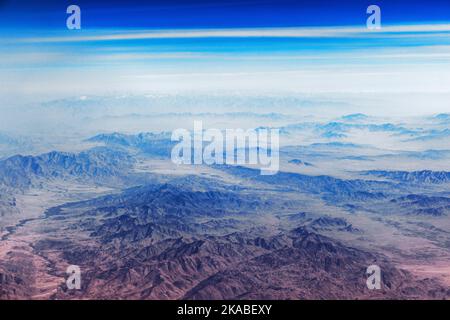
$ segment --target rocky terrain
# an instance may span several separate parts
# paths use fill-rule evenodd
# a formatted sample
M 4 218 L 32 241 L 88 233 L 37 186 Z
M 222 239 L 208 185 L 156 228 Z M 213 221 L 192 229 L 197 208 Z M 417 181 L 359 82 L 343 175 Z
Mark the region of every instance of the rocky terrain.
M 120 134 L 99 134 L 84 140 L 89 146 L 78 152 L 55 151 L 31 155 L 17 155 L 0 159 L 0 299 L 448 299 L 450 295 L 450 224 L 448 217 L 450 213 L 449 172 L 444 170 L 369 170 L 375 161 L 382 167 L 386 159 L 418 159 L 419 152 L 390 152 L 352 143 L 334 142 L 282 147 L 281 171 L 271 176 L 263 176 L 258 169 L 242 166 L 177 166 L 170 162 L 168 152 L 173 144 L 167 133 Z M 396 135 L 415 135 L 406 127 L 386 124 L 362 125 L 370 118 L 360 115 L 323 125 L 287 125 L 285 131 L 318 130 L 342 134 L 355 128 L 377 133 L 381 130 Z M 380 266 L 382 273 L 382 289 L 368 290 L 366 268 L 374 264 Z M 80 290 L 70 290 L 65 283 L 68 265 L 80 266 L 82 279 Z M 420 156 L 427 161 L 441 161 L 446 152 L 422 151 Z M 328 165 L 335 162 L 344 165 L 330 175 Z M 346 170 L 346 164 L 357 162 L 356 170 Z

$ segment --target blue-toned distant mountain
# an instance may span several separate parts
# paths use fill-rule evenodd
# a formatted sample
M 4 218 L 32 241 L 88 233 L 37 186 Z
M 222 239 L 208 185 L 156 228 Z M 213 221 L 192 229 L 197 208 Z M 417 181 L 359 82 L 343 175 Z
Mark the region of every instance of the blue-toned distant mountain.
M 432 170 L 414 171 L 410 172 L 406 171 L 391 171 L 375 170 L 368 171 L 364 174 L 381 177 L 401 182 L 420 183 L 430 183 L 435 184 L 446 183 L 450 182 L 450 172 L 442 171 L 430 171 Z
M 334 201 L 338 200 L 343 201 L 358 201 L 372 199 L 382 199 L 386 197 L 386 193 L 390 193 L 395 187 L 394 183 L 359 179 L 347 180 L 324 175 L 316 176 L 287 172 L 280 172 L 275 175 L 269 176 L 260 175 L 258 170 L 239 166 L 217 166 L 217 168 L 225 171 L 230 174 L 235 175 L 241 178 L 249 179 L 258 182 L 276 186 L 282 190 L 289 191 L 296 191 L 309 193 L 319 195 L 325 199 L 330 201 Z
M 289 160 L 288 163 L 289 163 L 301 166 L 313 166 L 313 164 L 309 162 L 303 161 L 300 159 L 291 159 L 293 160 Z
M 342 121 L 343 120 L 351 122 L 365 121 L 369 119 L 370 119 L 370 117 L 364 114 L 360 113 L 356 113 L 354 114 L 350 114 L 342 117 Z
M 17 155 L 0 161 L 0 186 L 16 189 L 22 189 L 39 185 L 47 179 L 86 179 L 99 182 L 103 179 L 108 179 L 124 175 L 131 167 L 135 160 L 126 153 L 121 151 L 98 147 L 77 154 L 73 153 L 61 152 L 56 151 L 35 156 L 30 156 Z
M 437 139 L 444 139 L 450 138 L 450 129 L 445 129 L 441 130 L 431 130 L 420 136 L 409 140 L 407 141 L 429 141 Z
M 450 213 L 450 198 L 446 197 L 438 196 L 431 196 L 415 194 L 411 194 L 390 200 L 393 203 L 399 204 L 408 210 L 408 214 L 435 216 L 442 216 Z
M 439 120 L 440 122 L 445 123 L 450 122 L 450 114 L 448 113 L 443 113 L 439 114 L 433 117 L 433 119 Z
M 104 134 L 100 134 L 86 140 L 88 142 L 100 143 L 110 147 L 119 147 L 136 150 L 143 153 L 148 156 L 153 156 L 166 158 L 170 156 L 171 151 L 173 147 L 177 142 L 171 142 L 171 133 L 167 132 L 163 132 L 161 133 L 141 133 L 134 135 L 130 135 L 118 133 Z

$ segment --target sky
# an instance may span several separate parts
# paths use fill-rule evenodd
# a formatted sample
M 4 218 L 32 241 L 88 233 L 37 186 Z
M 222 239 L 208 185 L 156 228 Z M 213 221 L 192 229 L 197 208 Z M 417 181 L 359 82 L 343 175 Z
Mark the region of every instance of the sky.
M 365 24 L 364 12 L 369 5 L 376 4 L 383 8 L 383 13 L 385 21 L 390 24 L 405 23 L 413 23 L 444 22 L 450 20 L 450 3 L 445 0 L 420 1 L 416 0 L 344 0 L 340 1 L 326 0 L 238 0 L 210 1 L 202 0 L 186 1 L 162 0 L 156 1 L 120 0 L 58 0 L 22 1 L 0 0 L 0 27 L 14 29 L 39 28 L 64 29 L 65 11 L 68 5 L 73 4 L 79 5 L 82 9 L 85 28 L 233 28 L 256 27 L 323 26 L 350 25 Z
M 258 93 L 279 92 L 291 92 L 323 94 L 362 93 L 398 94 L 419 93 L 435 96 L 436 112 L 445 109 L 445 101 L 437 96 L 450 94 L 450 0 L 413 1 L 396 0 L 382 1 L 349 0 L 345 1 L 289 1 L 285 0 L 275 1 L 169 1 L 0 1 L 0 101 L 8 102 L 22 100 L 49 99 L 75 95 L 158 92 L 237 91 L 249 91 Z M 67 30 L 66 25 L 66 7 L 75 3 L 81 7 L 81 30 Z M 381 9 L 382 27 L 379 31 L 366 29 L 367 7 L 376 3 Z

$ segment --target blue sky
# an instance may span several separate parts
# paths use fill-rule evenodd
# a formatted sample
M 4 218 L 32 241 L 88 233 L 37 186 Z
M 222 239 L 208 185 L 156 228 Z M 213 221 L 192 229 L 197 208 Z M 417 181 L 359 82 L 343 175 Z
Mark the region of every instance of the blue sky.
M 207 1 L 203 0 L 189 1 L 159 0 L 161 1 L 89 0 L 66 1 L 60 0 L 21 1 L 1 0 L 0 5 L 0 27 L 11 29 L 32 28 L 53 29 L 65 29 L 65 8 L 71 4 L 77 4 L 82 8 L 84 28 L 231 28 L 256 27 L 313 26 L 356 25 L 365 24 L 364 10 L 371 4 L 376 4 L 383 8 L 383 20 L 389 24 L 408 23 L 441 22 L 450 20 L 450 2 L 446 0 L 431 0 L 427 1 L 409 0 L 344 0 L 340 1 L 326 0 L 241 0 Z
M 235 90 L 320 92 L 448 92 L 450 80 L 450 0 L 412 1 L 400 0 L 378 1 L 353 0 L 341 1 L 251 1 L 134 1 L 0 1 L 0 97 L 13 94 L 21 97 L 44 93 L 48 96 L 67 95 L 101 94 L 113 92 L 130 92 L 196 90 Z M 382 29 L 377 32 L 366 29 L 366 8 L 371 4 L 380 5 L 382 13 Z M 66 7 L 70 4 L 80 5 L 82 13 L 82 30 L 66 30 Z
M 35 51 L 37 57 L 48 53 L 60 59 L 40 61 L 36 59 L 16 64 L 2 59 L 0 66 L 9 67 L 38 68 L 68 66 L 63 55 L 72 58 L 77 54 L 80 58 L 71 60 L 74 67 L 87 67 L 99 62 L 98 56 L 111 57 L 128 54 L 131 62 L 138 62 L 140 56 L 150 63 L 148 58 L 170 60 L 175 66 L 177 62 L 190 62 L 200 54 L 209 54 L 213 58 L 228 54 L 227 58 L 213 63 L 225 64 L 231 59 L 241 56 L 246 59 L 251 55 L 260 58 L 265 54 L 274 58 L 290 56 L 332 54 L 356 51 L 371 52 L 390 48 L 394 50 L 449 45 L 448 26 L 450 22 L 450 1 L 444 0 L 419 1 L 403 0 L 375 1 L 382 8 L 382 31 L 370 33 L 365 27 L 367 17 L 366 8 L 375 2 L 371 0 L 347 0 L 343 1 L 321 0 L 274 0 L 178 1 L 171 0 L 155 1 L 120 1 L 116 0 L 76 1 L 47 0 L 39 1 L 22 1 L 0 0 L 0 43 L 4 54 L 27 53 L 29 57 Z M 70 30 L 66 29 L 66 6 L 75 3 L 81 7 L 82 20 L 82 30 Z M 400 28 L 414 26 L 411 29 Z M 175 59 L 183 55 L 184 59 Z M 120 63 L 126 63 L 123 58 Z

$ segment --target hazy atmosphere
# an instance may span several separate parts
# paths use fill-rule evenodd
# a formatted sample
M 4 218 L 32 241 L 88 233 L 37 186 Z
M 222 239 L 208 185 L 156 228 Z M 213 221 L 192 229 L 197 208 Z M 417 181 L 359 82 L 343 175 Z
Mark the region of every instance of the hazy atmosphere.
M 227 1 L 38 1 L 0 1 L 0 299 L 274 299 L 449 299 L 450 293 L 450 5 L 449 1 L 378 1 L 380 26 L 372 29 L 367 8 L 374 3 L 363 1 Z M 174 162 L 175 130 L 193 131 L 195 122 L 203 124 L 199 138 L 194 132 L 191 162 L 191 146 L 183 151 L 186 163 Z M 195 162 L 197 138 L 203 153 L 210 132 L 226 140 L 208 146 L 215 163 Z M 250 137 L 239 147 L 239 138 L 229 147 L 226 133 L 239 128 L 256 138 L 254 149 Z M 381 286 L 370 287 L 367 281 L 367 267 L 376 265 L 382 271 Z M 75 290 L 67 283 L 68 269 L 81 271 L 82 281 Z M 278 169 L 269 175 L 260 174 L 264 153 Z M 276 133 L 266 145 L 260 141 L 264 129 Z M 245 157 L 232 163 L 216 159 L 232 159 L 242 149 Z M 75 3 L 81 14 L 67 9 Z

